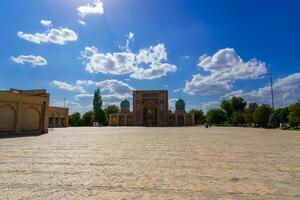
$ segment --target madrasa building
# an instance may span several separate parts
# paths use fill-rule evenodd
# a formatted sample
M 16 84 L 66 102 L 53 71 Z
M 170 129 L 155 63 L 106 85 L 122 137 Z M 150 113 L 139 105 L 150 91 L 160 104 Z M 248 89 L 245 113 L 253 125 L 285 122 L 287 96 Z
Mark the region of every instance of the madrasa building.
M 153 127 L 166 126 L 194 126 L 194 114 L 187 113 L 185 110 L 185 102 L 181 98 L 176 101 L 175 106 L 175 113 L 169 110 L 168 94 L 168 90 L 137 90 L 133 92 L 133 107 L 131 112 L 130 107 L 130 102 L 126 99 L 120 103 L 120 111 L 109 115 L 109 126 L 149 126 Z
M 50 94 L 44 89 L 36 90 L 29 90 L 9 89 L 11 90 L 0 91 L 0 135 L 2 132 L 15 133 L 48 133 L 48 128 L 67 127 L 68 125 L 68 115 L 69 111 L 68 108 L 54 107 L 49 105 Z

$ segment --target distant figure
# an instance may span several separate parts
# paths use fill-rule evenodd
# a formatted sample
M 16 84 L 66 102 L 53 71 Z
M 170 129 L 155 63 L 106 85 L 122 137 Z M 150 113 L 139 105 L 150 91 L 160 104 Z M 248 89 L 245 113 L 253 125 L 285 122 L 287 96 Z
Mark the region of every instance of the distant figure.
M 283 130 L 283 126 L 281 122 L 280 125 L 280 130 Z
M 208 123 L 205 123 L 205 127 L 208 128 Z

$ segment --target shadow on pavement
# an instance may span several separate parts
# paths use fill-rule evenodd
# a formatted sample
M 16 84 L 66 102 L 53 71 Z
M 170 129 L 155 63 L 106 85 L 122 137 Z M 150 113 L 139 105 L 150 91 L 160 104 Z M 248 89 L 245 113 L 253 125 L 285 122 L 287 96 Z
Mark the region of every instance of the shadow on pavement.
M 35 137 L 40 136 L 46 134 L 46 133 L 29 132 L 23 133 L 14 133 L 4 132 L 0 132 L 0 139 L 12 138 L 27 137 Z

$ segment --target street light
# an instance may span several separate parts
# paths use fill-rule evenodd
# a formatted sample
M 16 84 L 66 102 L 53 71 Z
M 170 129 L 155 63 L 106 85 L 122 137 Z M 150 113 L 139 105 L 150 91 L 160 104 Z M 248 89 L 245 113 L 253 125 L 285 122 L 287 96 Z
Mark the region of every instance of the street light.
M 273 80 L 272 75 L 274 74 L 270 73 L 266 73 L 268 74 L 264 74 L 264 76 L 269 76 L 270 78 L 270 82 L 271 92 L 272 104 L 272 108 L 274 111 L 274 100 L 273 85 Z
M 66 105 L 66 99 L 68 98 L 63 98 L 64 100 L 64 109 Z

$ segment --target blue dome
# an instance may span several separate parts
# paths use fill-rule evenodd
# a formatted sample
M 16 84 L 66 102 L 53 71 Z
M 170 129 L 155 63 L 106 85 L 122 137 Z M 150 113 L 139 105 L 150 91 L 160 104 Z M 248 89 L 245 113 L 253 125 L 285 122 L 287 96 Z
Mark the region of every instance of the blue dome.
M 182 100 L 181 98 L 177 100 L 175 104 L 175 107 L 178 108 L 184 108 L 185 107 L 185 103 L 184 100 Z
M 130 102 L 129 101 L 125 99 L 125 100 L 121 102 L 120 106 L 123 107 L 130 107 Z

